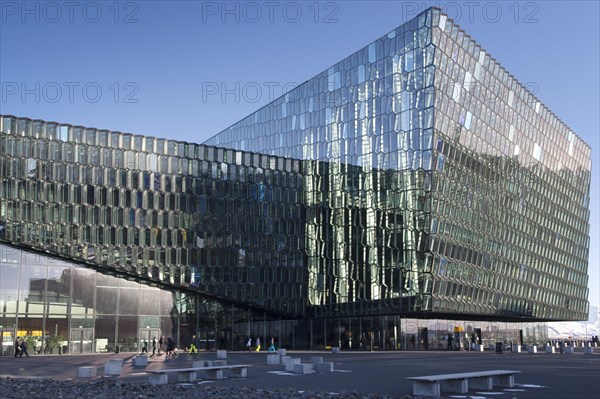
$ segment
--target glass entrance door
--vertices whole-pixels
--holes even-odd
[[[138,350],[141,352],[145,341],[147,344],[147,349],[150,354],[152,353],[152,338],[156,338],[157,353],[159,349],[158,346],[159,346],[158,342],[160,338],[160,329],[156,328],[147,328],[143,329],[139,329],[139,346]]]
[[[16,338],[14,330],[10,329],[0,329],[0,356],[14,356],[14,343]]]
[[[92,353],[93,349],[94,335],[94,330],[91,328],[72,328],[70,338],[70,354],[84,354]]]

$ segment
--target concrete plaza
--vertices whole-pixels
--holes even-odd
[[[347,392],[354,391],[367,394],[383,394],[401,397],[412,394],[412,384],[404,377],[498,369],[522,371],[515,378],[517,385],[512,388],[498,388],[491,391],[471,391],[466,395],[446,393],[444,397],[453,398],[566,399],[570,398],[595,399],[600,398],[600,360],[599,347],[594,355],[584,355],[580,347],[574,354],[547,354],[509,353],[497,354],[491,351],[481,352],[412,351],[390,352],[344,352],[337,354],[328,352],[288,351],[288,355],[301,358],[303,362],[309,363],[312,356],[322,356],[324,361],[334,362],[334,372],[303,375],[285,373],[283,365],[267,365],[267,353],[228,352],[228,364],[249,364],[253,366],[248,371],[248,377],[243,379],[227,378],[220,380],[202,380],[202,373],[196,383],[235,388],[292,389],[302,391]],[[147,380],[148,376],[144,371],[191,366],[192,360],[216,360],[216,352],[203,352],[192,356],[184,354],[173,360],[165,361],[163,357],[151,357],[147,367],[132,367],[132,353],[111,354],[50,356],[39,355],[26,358],[0,357],[0,377],[51,378],[61,380],[76,379],[78,366],[97,366],[98,378],[102,378],[104,362],[116,358],[125,359],[119,380],[135,382]],[[170,383],[176,384],[176,375],[171,375]]]

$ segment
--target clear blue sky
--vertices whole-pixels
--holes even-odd
[[[411,18],[430,3],[421,1],[312,1],[236,2],[164,1],[29,2],[0,0],[0,113],[197,142],[201,142],[282,94],[283,89],[304,81]],[[593,148],[593,164],[590,275],[590,303],[600,305],[598,181],[599,83],[599,6],[597,1],[459,2],[437,3],[520,81],[528,85],[545,104]]]

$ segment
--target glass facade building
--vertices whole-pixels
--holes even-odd
[[[0,117],[0,223],[2,290],[0,294],[1,328],[14,335],[21,331],[63,334],[70,351],[84,350],[84,330],[94,350],[126,346],[158,333],[176,336],[182,346],[196,333],[207,345],[242,349],[245,335],[275,335],[288,347],[356,346],[364,334],[380,348],[438,347],[438,338],[458,323],[481,338],[523,340],[516,330],[535,340],[544,336],[533,322],[586,319],[589,239],[590,147],[584,142],[442,12],[433,7],[203,143],[197,144],[9,116]],[[19,274],[19,287],[4,282]]]
[[[327,167],[306,169],[307,215],[307,243],[310,305],[315,305],[315,313],[332,317],[347,308],[349,313],[416,312],[555,320],[587,318],[587,264],[589,248],[589,192],[591,168],[590,148],[469,36],[437,9],[432,8],[319,74],[282,97],[208,140],[209,144],[320,162]]]

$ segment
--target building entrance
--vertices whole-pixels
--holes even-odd
[[[152,338],[156,338],[157,353],[159,350],[159,344],[158,344],[160,337],[160,329],[156,328],[146,328],[144,329],[139,329],[139,346],[138,350],[141,352],[145,342],[147,342],[147,348],[149,353],[152,354]]]
[[[86,354],[93,353],[94,333],[94,328],[72,328],[70,336],[70,343],[69,354]]]
[[[14,344],[16,337],[14,329],[4,329],[0,328],[0,356],[14,356]]]

